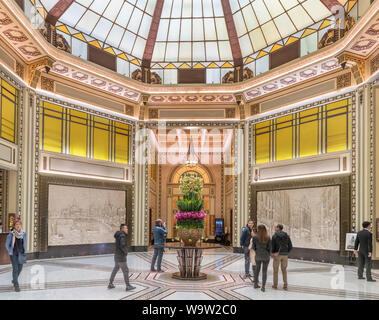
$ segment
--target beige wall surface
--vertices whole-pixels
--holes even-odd
[[[376,219],[379,219],[379,189],[378,185],[379,181],[379,130],[378,126],[379,122],[379,111],[378,113],[379,105],[379,86],[374,87],[374,93],[375,115],[375,169],[375,206],[376,218],[373,222],[373,232],[375,251],[375,259],[378,260],[379,258],[379,242],[376,241]]]

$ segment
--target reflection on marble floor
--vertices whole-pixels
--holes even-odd
[[[290,260],[288,271],[289,291],[271,289],[272,281],[272,262],[269,267],[268,280],[265,293],[254,289],[250,280],[240,277],[244,272],[244,262],[242,254],[236,254],[224,249],[206,251],[202,265],[202,271],[209,275],[208,279],[203,281],[183,281],[171,279],[170,273],[177,271],[177,261],[175,251],[167,251],[164,257],[163,266],[167,273],[159,274],[150,272],[150,260],[153,252],[137,253],[128,254],[128,262],[131,282],[137,289],[125,293],[122,272],[118,274],[115,281],[116,289],[110,290],[106,288],[113,265],[113,255],[30,261],[25,267],[20,277],[21,293],[15,293],[11,284],[11,266],[0,266],[0,300],[33,299],[50,300],[63,300],[70,299],[83,300],[94,299],[105,300],[130,299],[173,300],[177,299],[188,300],[250,300],[273,299],[277,300],[304,299],[314,300],[325,299],[372,299],[379,300],[379,282],[371,283],[356,279],[356,268],[352,266],[335,266],[327,264]],[[44,285],[39,285],[35,280],[35,274],[41,275],[45,280]],[[342,276],[337,279],[336,270],[343,271]],[[379,281],[379,273],[375,272],[373,277]],[[281,273],[278,280],[281,281]]]

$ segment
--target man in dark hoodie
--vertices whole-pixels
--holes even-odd
[[[250,241],[252,237],[251,235],[252,229],[254,226],[254,222],[250,219],[247,224],[242,230],[240,240],[240,244],[242,248],[244,254],[245,262],[245,278],[251,277],[249,270],[250,268],[250,260],[249,249]]]
[[[124,276],[124,280],[126,285],[126,291],[135,289],[135,287],[131,286],[129,282],[129,271],[127,265],[127,253],[128,255],[127,242],[128,228],[125,224],[121,224],[120,231],[117,231],[114,236],[115,238],[115,253],[114,257],[115,265],[111,275],[109,284],[108,289],[116,288],[113,283],[116,275],[120,268],[121,268]]]
[[[283,231],[283,225],[279,224],[275,227],[275,233],[272,238],[272,252],[274,260],[273,261],[273,288],[277,290],[278,284],[278,279],[279,265],[280,265],[282,272],[284,285],[282,289],[287,290],[288,288],[287,276],[288,256],[289,253],[292,249],[292,243],[290,238],[288,234]]]

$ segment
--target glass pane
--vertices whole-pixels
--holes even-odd
[[[293,136],[292,115],[289,115],[276,119],[276,161],[287,160],[293,158]]]
[[[96,159],[108,161],[110,160],[109,153],[109,120],[98,117],[94,117],[93,140],[94,138],[93,145],[93,158]]]
[[[74,110],[70,110],[70,116],[71,114],[69,125],[69,130],[70,134],[69,139],[69,154],[82,157],[87,157],[87,132],[88,128],[87,123],[87,114]]]

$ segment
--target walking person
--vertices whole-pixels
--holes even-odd
[[[26,255],[27,251],[26,246],[26,233],[21,228],[21,221],[17,220],[14,225],[13,230],[9,234],[6,239],[6,248],[10,257],[11,262],[13,271],[12,274],[12,281],[14,288],[16,292],[20,292],[19,284],[18,279],[22,270],[23,266],[26,262]]]
[[[253,239],[257,234],[257,228],[253,227],[252,229],[251,236],[252,236],[250,241],[249,250],[249,254],[250,262],[252,266],[253,274],[253,283],[255,283],[256,262],[255,259],[256,254],[253,247]]]
[[[254,279],[254,288],[260,288],[259,284],[258,286],[259,274],[262,266],[262,286],[261,291],[265,293],[265,287],[267,279],[267,274],[268,266],[270,261],[271,245],[271,240],[266,228],[264,225],[259,225],[257,229],[257,234],[253,238],[253,248],[255,252],[255,259],[256,265]]]
[[[244,254],[245,262],[245,278],[251,277],[249,270],[250,270],[250,261],[249,248],[251,237],[252,228],[254,227],[254,222],[250,219],[247,224],[242,230],[240,240],[240,245],[242,248]]]
[[[164,272],[161,267],[162,260],[163,256],[166,237],[168,232],[167,231],[166,224],[164,221],[163,223],[161,219],[159,219],[155,221],[155,225],[153,229],[154,239],[154,252],[151,264],[151,271],[155,272],[156,271],[160,272]],[[157,269],[155,269],[155,264],[157,261]]]
[[[120,225],[120,231],[117,231],[114,236],[115,240],[115,253],[114,257],[115,265],[110,278],[108,289],[116,288],[113,283],[116,275],[120,268],[122,270],[126,287],[126,291],[135,289],[135,287],[131,286],[129,280],[129,270],[127,266],[127,256],[128,252],[127,243],[128,228],[125,223]]]
[[[272,255],[274,259],[273,264],[273,288],[276,289],[278,288],[278,280],[279,264],[281,269],[284,283],[283,288],[284,290],[288,290],[287,270],[288,262],[288,256],[292,248],[292,243],[290,238],[288,234],[283,231],[283,225],[279,224],[275,228],[275,233],[272,238]]]
[[[372,227],[370,222],[365,221],[362,225],[363,230],[359,231],[356,238],[354,247],[355,251],[354,252],[358,259],[358,279],[364,279],[363,274],[364,269],[366,266],[366,277],[368,282],[376,282],[376,280],[372,278],[371,270],[372,264],[372,235],[371,231]],[[359,251],[358,249],[359,246]]]

